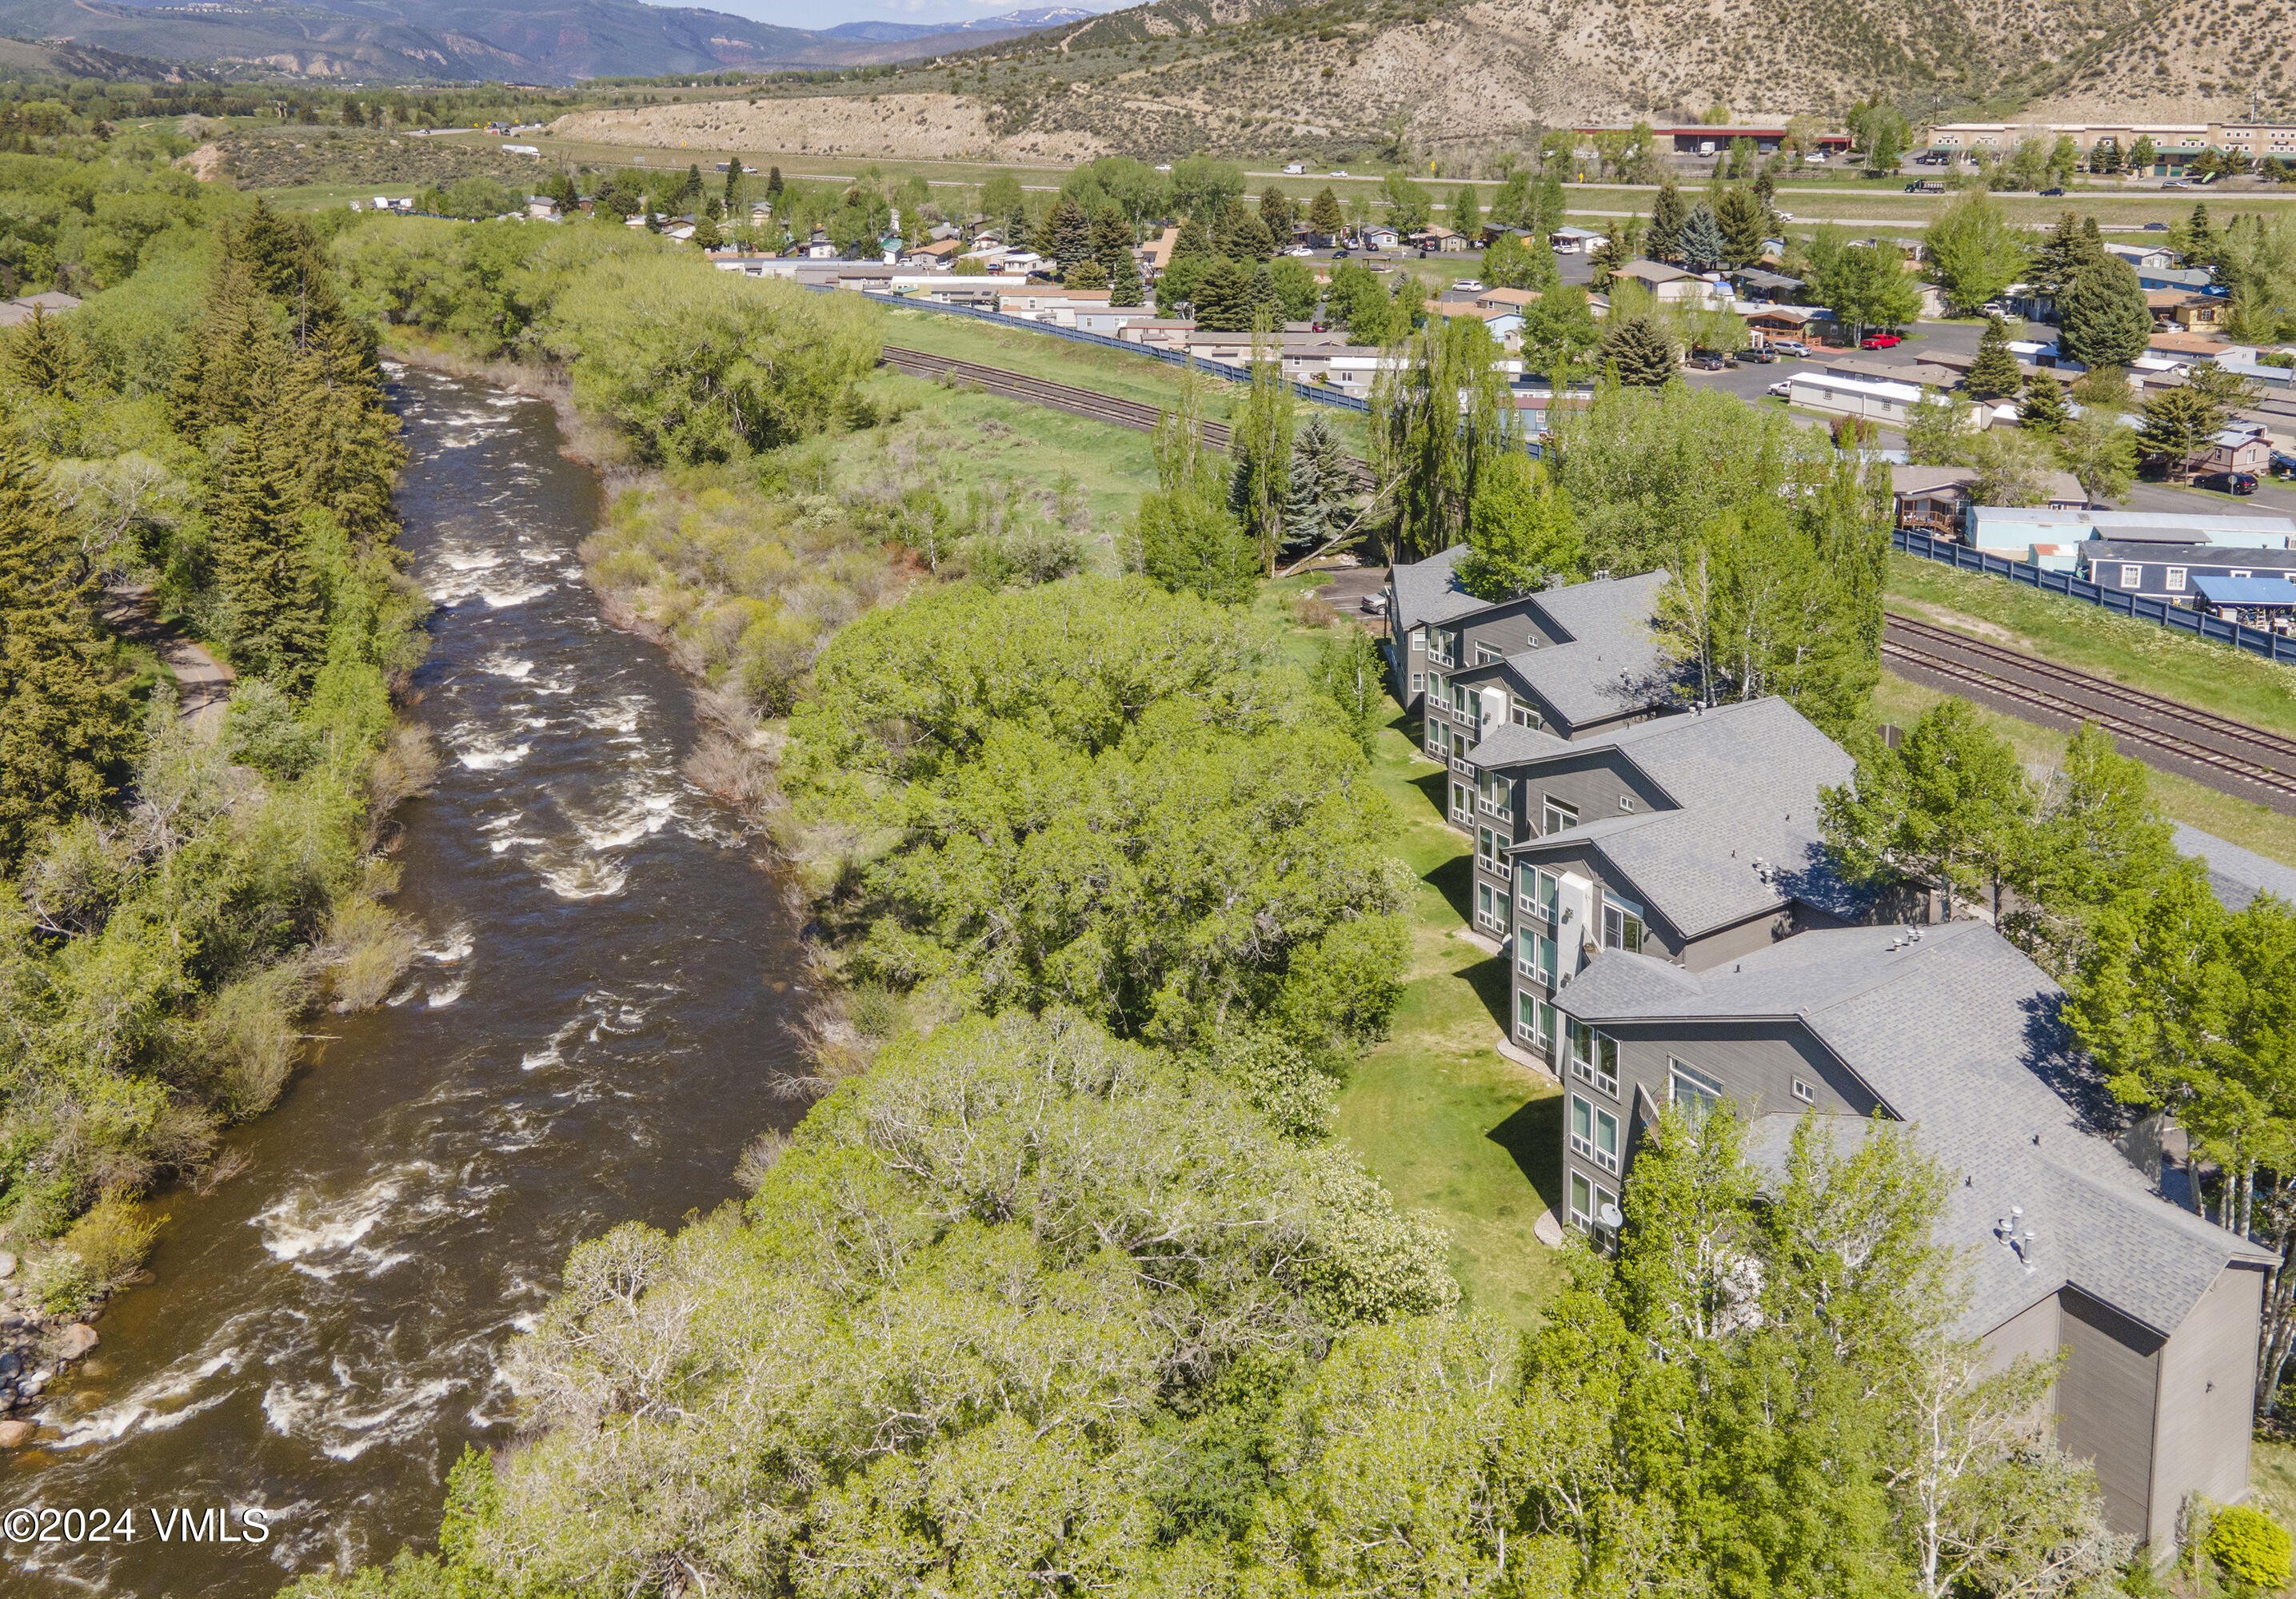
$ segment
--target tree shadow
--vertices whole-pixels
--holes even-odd
[[[1487,1138],[1505,1151],[1552,1213],[1559,1219],[1566,1214],[1562,1190],[1562,1151],[1564,1095],[1548,1093],[1526,1103],[1486,1134]]]
[[[1472,926],[1473,858],[1468,855],[1460,855],[1450,858],[1427,874],[1424,881],[1439,891],[1463,925]]]

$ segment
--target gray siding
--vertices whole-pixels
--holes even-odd
[[[2054,1358],[2061,1342],[2062,1319],[2058,1297],[2052,1293],[1984,1336],[1990,1369],[2005,1370],[2021,1357],[2046,1361]]]
[[[2247,1494],[2251,1439],[2251,1417],[2264,1272],[2256,1266],[2229,1264],[2177,1331],[2160,1355],[2159,1426],[2152,1484],[2151,1538],[2156,1549],[2166,1549],[2173,1538],[2177,1508],[2195,1491],[2220,1503],[2236,1501]]]
[[[2115,1530],[2143,1540],[2152,1536],[2154,1426],[2159,1390],[2161,1338],[2076,1288],[2063,1291],[2062,1332],[2067,1358],[2058,1385],[2058,1443],[2068,1454],[2093,1461],[2103,1493],[2108,1521]],[[2172,1503],[2164,1511],[2172,1522],[2177,1508]]]
[[[1815,1109],[1820,1113],[1866,1118],[1882,1107],[1874,1094],[1796,1024],[1783,1022],[1718,1022],[1628,1025],[1607,1029],[1619,1042],[1620,1095],[1630,1100],[1636,1086],[1646,1088],[1656,1106],[1664,1107],[1670,1098],[1670,1061],[1677,1058],[1719,1082],[1743,1118]],[[1792,1089],[1797,1078],[1813,1089],[1815,1101],[1798,1099]],[[1568,988],[1562,998],[1568,1008]]]
[[[1495,647],[1503,658],[1533,647],[1545,647],[1561,641],[1556,635],[1544,625],[1531,599],[1527,597],[1478,611],[1452,627],[1460,636],[1460,647],[1455,658],[1463,670],[1477,663],[1479,644]]]

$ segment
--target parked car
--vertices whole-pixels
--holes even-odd
[[[1790,398],[1792,387],[1791,380],[1782,380],[1767,385],[1765,391],[1766,395],[1775,398]]]
[[[1890,348],[1903,342],[1901,336],[1889,333],[1870,334],[1860,341],[1860,348],[1874,350]]]
[[[2039,193],[2042,197],[2062,197],[2066,193],[2066,190],[2060,185],[2043,189]]]
[[[1343,168],[1331,172],[1329,176],[1335,178],[1344,178],[1349,176]]]
[[[1314,252],[1313,249],[1307,245],[1302,244],[1292,247],[1283,252],[1287,256],[1298,258],[1308,258],[1313,256]]]
[[[1480,280],[1470,279],[1454,280],[1451,288],[1454,291],[1482,292],[1486,286]]]
[[[1769,347],[1781,354],[1800,357],[1807,357],[1810,353],[1808,347],[1800,340],[1771,340]]]
[[[1693,368],[1702,371],[1718,372],[1737,365],[1734,359],[1712,352],[1693,352],[1688,363]]]
[[[1778,354],[1771,348],[1757,346],[1737,352],[1736,359],[1741,363],[1772,364],[1779,359]]]
[[[2169,231],[2169,225],[2163,222],[2155,221],[2144,223],[2142,231],[2154,231],[2166,232]]]
[[[1778,211],[1776,215],[1778,219],[1783,222],[1792,223],[1798,220],[1793,214],[1782,211]]]
[[[2243,472],[2228,471],[2202,475],[2194,480],[2196,487],[2238,496],[2252,495],[2257,491],[2258,480],[2252,474]]]

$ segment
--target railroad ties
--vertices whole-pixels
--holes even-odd
[[[1892,614],[1886,618],[1882,652],[1885,660],[2011,712],[2037,711],[2050,726],[2094,721],[2111,734],[2125,753],[2151,758],[2219,790],[2296,814],[2296,740],[1944,628]]]

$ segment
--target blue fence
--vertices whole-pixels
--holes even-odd
[[[2206,639],[2222,643],[2275,661],[2296,662],[2296,639],[2220,619],[2208,612],[2112,589],[2083,580],[2072,573],[2046,570],[2027,562],[2011,562],[1956,543],[1899,529],[1891,534],[1892,547],[1906,554],[1940,562],[1960,570],[1997,577]]]

